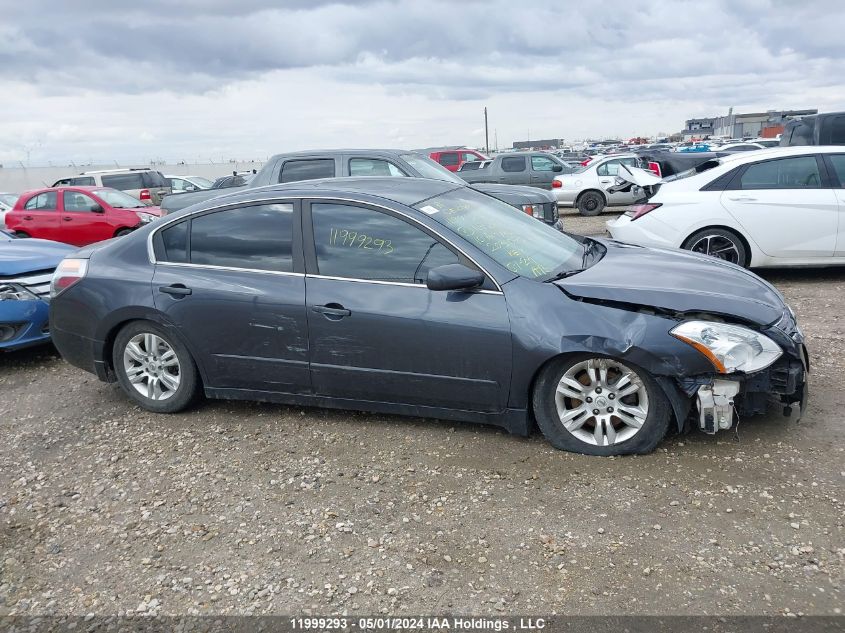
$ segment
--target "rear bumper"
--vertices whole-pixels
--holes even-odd
[[[104,342],[87,338],[55,327],[52,333],[54,345],[67,362],[77,367],[94,374],[101,380],[108,382],[112,381],[107,365],[106,360],[103,355],[104,349]]]
[[[45,301],[40,300],[36,301],[0,301],[0,340],[0,350],[11,351],[35,345],[44,344],[50,340],[49,321],[49,304]]]
[[[675,248],[679,246],[677,232],[667,225],[654,218],[649,214],[634,221],[628,216],[624,214],[606,222],[606,227],[613,239],[642,246],[649,246],[663,248]]]

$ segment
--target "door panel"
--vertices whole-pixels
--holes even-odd
[[[58,207],[58,197],[57,192],[51,191],[38,194],[30,198],[25,204],[19,215],[20,224],[15,230],[23,231],[36,238],[64,241],[61,231]]]
[[[542,155],[532,155],[530,159],[530,185],[550,189],[552,181],[558,174],[552,170],[556,163],[552,159]]]
[[[305,284],[303,276],[159,264],[152,279],[155,306],[170,317],[190,344],[207,374],[208,387],[250,389],[289,393],[308,393],[310,389],[307,328],[305,313]],[[189,288],[190,295],[172,295],[160,290],[171,286]]]
[[[501,294],[436,292],[424,287],[308,276],[307,281],[307,299],[311,349],[311,370],[315,394],[335,397],[490,412],[505,409],[511,368],[510,328],[504,298]],[[313,311],[324,306],[336,306],[350,312],[345,317]]]
[[[825,160],[832,182],[833,190],[837,200],[838,210],[837,225],[838,229],[834,255],[838,257],[845,257],[845,153],[841,154],[825,154]]]
[[[822,177],[814,156],[799,156],[749,164],[739,176],[734,186],[739,188],[724,191],[720,197],[721,203],[731,214],[766,255],[785,258],[816,257],[831,257],[835,251],[839,209],[836,195],[831,188],[821,188]]]
[[[523,185],[529,184],[529,174],[526,163],[526,156],[506,156],[501,159],[499,167],[500,171],[498,181],[506,184]]]
[[[62,240],[70,244],[81,246],[94,242],[110,239],[114,236],[114,230],[107,218],[107,213],[94,213],[91,209],[98,203],[89,196],[80,192],[70,191],[65,191],[62,195],[63,208],[59,214],[60,229],[62,233]]]

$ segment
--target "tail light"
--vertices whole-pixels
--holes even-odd
[[[65,290],[83,279],[87,272],[88,260],[68,258],[63,260],[55,270],[50,285],[50,294],[51,298],[56,296]]]
[[[556,179],[552,181],[551,187],[554,188],[562,188],[562,181]]]
[[[631,216],[631,222],[641,217],[662,206],[660,203],[655,203],[653,204],[643,204],[635,205],[631,206],[626,214]]]
[[[662,172],[659,162],[649,161],[647,165],[647,170],[653,172],[658,178],[662,178]]]
[[[142,189],[139,194],[139,200],[144,201],[151,201],[152,199],[151,193],[150,193],[149,189]]]

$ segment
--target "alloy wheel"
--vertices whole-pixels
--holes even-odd
[[[604,358],[593,358],[578,363],[569,368],[560,379],[555,394],[555,403],[558,416],[564,428],[576,438],[585,443],[600,446],[608,446],[627,441],[637,434],[647,419],[649,408],[647,389],[637,374],[621,362]]]
[[[156,334],[147,332],[136,335],[129,340],[124,349],[123,356],[124,370],[130,383],[139,394],[153,400],[166,400],[175,394],[181,382],[181,369],[177,354],[168,342]]]
[[[736,244],[729,238],[724,235],[704,235],[691,244],[689,250],[700,253],[712,256],[735,264],[739,263],[740,257],[740,251]]]

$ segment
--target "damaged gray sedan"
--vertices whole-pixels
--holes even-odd
[[[478,191],[451,182],[408,178],[344,178],[278,185],[233,193],[174,213],[127,236],[79,250],[58,267],[52,283],[51,324],[54,343],[67,361],[119,386],[132,401],[153,412],[172,413],[186,408],[200,396],[353,409],[492,424],[526,436],[535,423],[556,448],[596,455],[647,453],[669,432],[690,425],[709,433],[731,428],[740,416],[764,413],[772,400],[781,407],[804,406],[807,390],[807,354],[793,313],[773,286],[740,267],[695,253],[642,248],[612,241],[565,235]]]

